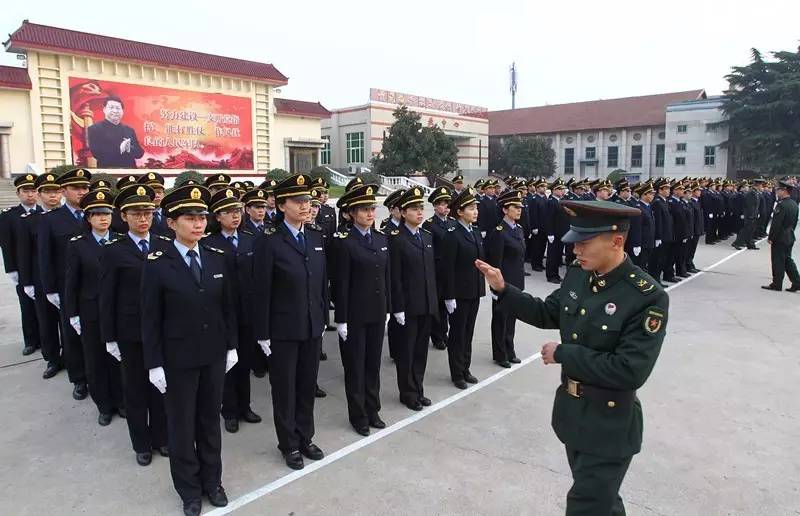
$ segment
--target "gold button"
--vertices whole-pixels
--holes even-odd
[[[604,331],[608,329],[607,325],[602,325],[602,330],[604,330]]]
[[[610,408],[614,408],[616,405],[617,404],[613,401],[608,401],[607,406]]]
[[[578,336],[576,333],[573,333],[571,336],[573,340],[577,340]]]
[[[593,292],[597,293],[598,291],[597,287],[595,286],[592,287]]]
[[[582,315],[585,315],[586,313],[586,309],[582,308],[580,311],[581,316]]]
[[[635,278],[635,274],[630,274],[629,277],[631,278]]]

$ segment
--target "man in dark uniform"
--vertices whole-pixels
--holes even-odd
[[[24,285],[20,283],[19,270],[17,259],[17,246],[19,223],[20,216],[32,212],[39,212],[43,210],[37,205],[37,191],[35,185],[36,176],[32,174],[24,174],[14,179],[14,185],[20,204],[4,209],[0,214],[0,246],[2,253],[5,271],[14,284],[20,308],[23,342],[22,354],[26,356],[31,354],[41,347],[38,323],[34,300],[24,292]]]
[[[485,194],[479,200],[479,214],[478,225],[482,235],[485,235],[498,224],[500,217],[496,196],[497,180],[489,178],[483,185]]]
[[[676,181],[671,189],[671,195],[667,202],[669,213],[672,219],[673,236],[673,240],[671,248],[671,255],[666,263],[664,270],[664,281],[671,282],[677,282],[687,277],[686,271],[684,270],[686,253],[689,231],[689,224],[687,215],[683,205],[682,199],[685,189],[684,184],[680,181]]]
[[[700,200],[703,211],[705,231],[706,236],[705,241],[706,245],[714,245],[717,240],[717,228],[718,222],[715,218],[716,204],[716,187],[714,181],[703,181],[707,185],[703,190]]]
[[[655,224],[655,247],[653,253],[653,257],[658,267],[654,278],[660,282],[663,274],[663,281],[677,282],[672,269],[673,259],[673,221],[668,204],[668,200],[671,187],[669,180],[662,178],[655,182],[654,187],[658,192],[651,205]]]
[[[687,270],[691,273],[696,273],[701,271],[696,267],[694,260],[698,244],[705,231],[705,219],[701,201],[702,189],[699,183],[692,184],[692,196],[690,202],[693,215],[693,224],[692,233],[693,235],[688,253]]]
[[[72,398],[83,401],[88,395],[82,346],[79,336],[70,325],[65,311],[61,309],[61,299],[64,295],[67,246],[71,238],[82,233],[86,228],[83,211],[80,207],[80,200],[88,191],[91,175],[86,169],[76,168],[63,174],[56,180],[61,188],[62,194],[66,202],[62,207],[45,213],[41,220],[38,236],[38,248],[39,270],[46,297],[59,311],[59,319],[63,350],[70,382],[74,385]]]
[[[428,202],[432,204],[434,209],[434,215],[428,219],[422,224],[422,228],[431,233],[433,237],[434,254],[436,266],[437,294],[439,303],[438,314],[432,321],[430,337],[434,348],[441,350],[446,349],[448,326],[448,314],[444,301],[444,288],[443,284],[445,273],[443,269],[442,252],[444,248],[444,240],[448,232],[455,229],[456,221],[449,216],[449,204],[452,199],[450,191],[445,187],[436,187],[428,197]]]
[[[792,249],[795,242],[795,231],[798,220],[798,205],[791,197],[791,191],[795,188],[791,183],[784,181],[779,181],[776,190],[777,204],[774,211],[768,237],[771,252],[772,282],[762,289],[778,291],[782,290],[784,274],[788,276],[791,285],[786,291],[795,292],[800,291],[800,275],[792,256]]]
[[[624,515],[625,511],[619,490],[633,455],[640,451],[642,439],[642,410],[636,392],[647,380],[657,360],[665,334],[669,301],[668,296],[655,280],[633,264],[624,252],[624,241],[629,217],[639,215],[636,209],[603,201],[581,202],[564,201],[562,206],[571,216],[571,230],[563,239],[575,243],[576,261],[569,266],[562,285],[544,300],[536,298],[505,282],[500,271],[483,262],[475,262],[498,296],[498,306],[512,316],[543,329],[560,329],[560,342],[548,342],[541,349],[543,364],[561,364],[561,385],[556,391],[552,421],[557,437],[564,443],[573,481],[566,500],[566,516],[589,515]]]
[[[256,241],[254,259],[254,284],[257,295],[254,300],[254,331],[256,339],[264,354],[271,357],[270,378],[274,422],[278,439],[278,446],[288,467],[299,470],[304,467],[303,456],[315,461],[324,458],[324,452],[312,442],[314,434],[314,402],[319,365],[321,340],[328,322],[329,304],[326,264],[322,233],[317,225],[305,224],[310,212],[311,177],[307,175],[294,175],[279,183],[274,190],[278,208],[283,214],[283,220]]]
[[[759,206],[761,202],[760,196],[755,187],[751,187],[747,181],[743,181],[740,186],[741,196],[741,212],[738,216],[742,222],[736,238],[731,245],[738,250],[746,247],[752,249],[757,249],[754,242],[756,227],[759,215]]]
[[[544,271],[544,258],[547,245],[547,237],[545,229],[545,224],[548,198],[546,194],[547,182],[543,179],[532,180],[532,185],[535,189],[535,193],[529,203],[529,225],[531,229],[529,256],[532,270],[539,272]]]
[[[336,231],[337,223],[336,212],[335,208],[327,204],[329,196],[329,184],[321,177],[314,179],[313,187],[320,193],[319,200],[320,204],[318,213],[314,222],[322,228],[324,233],[331,238]]]
[[[636,264],[642,251],[642,223],[641,216],[630,218],[630,227],[625,250],[633,262]],[[627,179],[620,179],[615,185],[615,192],[609,200],[627,206],[636,208],[638,203],[632,196],[632,188]]]
[[[204,186],[209,190],[212,195],[220,190],[228,187],[231,181],[231,177],[227,174],[223,173],[216,173],[206,178],[204,182]]]
[[[128,232],[129,228],[127,224],[122,218],[119,211],[116,207],[112,214],[111,232],[112,231],[116,233],[125,234]],[[133,175],[126,175],[117,180],[116,186],[117,194],[129,187],[137,184],[137,178]]]
[[[547,240],[546,267],[546,275],[547,281],[551,283],[560,284],[561,280],[559,269],[561,265],[564,248],[561,238],[568,230],[568,222],[563,212],[559,207],[566,190],[566,186],[562,180],[558,178],[550,185],[551,195],[547,202],[544,219],[544,228]]]
[[[767,236],[767,228],[771,220],[776,199],[774,190],[771,183],[761,180],[759,184],[759,189],[761,193],[761,199],[759,205],[759,219],[755,237],[759,239]],[[793,193],[797,193],[798,189],[795,187],[792,191]]]
[[[141,295],[144,361],[151,382],[165,397],[168,416],[167,423],[170,451],[170,469],[174,487],[181,498],[185,516],[199,516],[202,506],[201,497],[204,493],[212,505],[219,507],[227,505],[227,497],[222,482],[221,435],[219,417],[223,394],[225,374],[238,362],[236,320],[233,275],[221,250],[199,243],[205,231],[210,193],[204,187],[189,185],[173,190],[162,200],[170,228],[177,234],[175,240],[162,251],[150,252],[144,265]]]
[[[398,189],[389,194],[384,200],[384,205],[389,211],[390,215],[381,221],[380,226],[381,231],[386,232],[399,228],[402,223],[402,217],[397,202],[405,190],[406,189]]]
[[[637,190],[639,198],[635,206],[639,209],[641,213],[640,217],[642,241],[642,250],[640,255],[632,259],[637,265],[644,270],[650,271],[657,270],[658,266],[653,264],[652,255],[655,244],[655,222],[651,206],[655,193],[651,183],[646,182],[641,184]]]
[[[424,396],[423,380],[426,368],[432,319],[436,316],[438,309],[433,238],[430,232],[421,228],[424,216],[423,191],[416,187],[405,190],[398,202],[404,222],[399,228],[389,231],[389,242],[391,281],[391,309],[393,318],[400,327],[395,359],[400,401],[410,409],[417,411],[431,404],[431,400]]]
[[[143,174],[137,179],[137,183],[149,186],[153,191],[155,196],[153,200],[155,207],[153,214],[153,223],[150,231],[154,234],[169,237],[170,239],[174,238],[174,233],[167,224],[164,212],[160,205],[165,193],[165,182],[163,176],[156,172],[151,171]]]
[[[453,196],[460,194],[464,189],[464,178],[462,174],[458,173],[454,177],[452,181],[453,185]]]
[[[250,423],[260,423],[262,418],[251,410],[250,370],[253,364],[253,357],[257,351],[253,330],[251,307],[253,306],[255,293],[253,282],[253,254],[256,236],[247,229],[240,229],[243,205],[238,196],[238,192],[232,188],[223,188],[211,197],[210,210],[216,219],[220,229],[204,237],[202,243],[224,251],[230,270],[235,272],[234,292],[236,300],[238,329],[238,361],[225,376],[223,401],[221,411],[226,431],[235,434],[239,429],[239,419]]]
[[[87,132],[87,141],[92,154],[96,159],[98,168],[137,168],[136,160],[142,157],[144,152],[138,141],[135,130],[121,122],[124,115],[124,105],[120,97],[110,96],[104,100],[103,112],[105,117],[103,121],[89,126]]]

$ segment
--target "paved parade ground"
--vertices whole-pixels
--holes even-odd
[[[389,427],[364,439],[348,425],[341,363],[335,331],[326,333],[324,347],[330,358],[320,366],[319,382],[329,395],[316,403],[316,442],[327,454],[326,459],[296,473],[288,469],[276,447],[267,379],[253,379],[254,410],[265,418],[261,425],[242,424],[238,434],[223,433],[223,482],[231,502],[227,508],[208,512],[250,515],[382,514],[561,515],[571,480],[564,450],[549,427],[553,393],[560,379],[558,366],[543,366],[537,354],[543,342],[557,338],[557,333],[517,324],[516,346],[523,363],[507,371],[492,363],[489,332],[490,298],[482,301],[473,350],[473,372],[482,382],[463,392],[450,383],[446,352],[430,349],[425,389],[434,404],[417,414],[398,402],[395,370],[384,345],[381,414]],[[770,281],[768,247],[763,241],[760,251],[735,251],[725,241],[712,247],[700,245],[696,264],[707,271],[671,288],[668,329],[661,356],[649,381],[639,393],[645,411],[644,451],[635,457],[621,491],[630,515],[800,515],[800,406],[796,386],[800,364],[798,313],[800,294],[759,289]],[[23,357],[17,299],[8,278],[0,279],[0,387],[3,403],[0,431],[1,515],[83,514],[124,515],[180,514],[180,503],[170,480],[168,460],[156,454],[149,468],[136,465],[125,422],[117,417],[109,427],[98,427],[96,409],[91,400],[73,401],[65,372],[50,380],[41,380],[44,362]],[[527,279],[527,291],[543,297],[553,289],[540,272]]]

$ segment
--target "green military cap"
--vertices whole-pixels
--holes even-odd
[[[449,203],[452,199],[452,195],[449,189],[445,187],[439,187],[434,189],[431,193],[428,198],[428,203],[435,204],[441,201],[446,201]]]
[[[211,212],[216,213],[232,208],[240,208],[244,205],[240,200],[238,190],[232,187],[227,187],[216,192],[210,199],[210,208]]]
[[[227,187],[231,181],[231,177],[227,174],[221,173],[219,174],[215,174],[209,177],[205,180],[204,185],[206,188],[223,187]]]
[[[73,186],[82,186],[89,187],[91,178],[91,174],[88,170],[81,168],[74,168],[61,175],[56,180],[60,187]]]
[[[37,176],[34,174],[24,174],[14,179],[14,187],[18,190],[22,188],[34,188]]]
[[[594,200],[596,201],[561,201],[560,206],[565,213],[570,216],[570,230],[560,239],[565,243],[573,243],[587,240],[605,232],[626,231],[630,226],[630,217],[639,216],[642,212],[638,209],[610,201]]]
[[[406,189],[398,189],[389,194],[385,199],[383,205],[390,209],[396,207],[397,202],[405,190]]]
[[[792,191],[794,188],[794,186],[786,181],[782,180],[779,180],[776,187],[779,189],[784,189],[788,191]]]
[[[165,208],[167,218],[175,219],[181,215],[208,215],[208,208],[211,198],[211,193],[207,188],[197,185],[185,185],[174,190],[167,194],[161,202],[161,206]]]
[[[164,177],[160,173],[151,171],[143,174],[137,179],[137,183],[144,184],[153,188],[164,188],[165,182]]]
[[[469,205],[477,202],[477,199],[475,197],[476,192],[473,187],[464,188],[464,189],[452,199],[448,207],[455,212],[459,209],[462,209]]]

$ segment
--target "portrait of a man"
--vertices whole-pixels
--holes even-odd
[[[133,128],[122,123],[124,112],[124,105],[122,100],[115,96],[110,96],[105,99],[103,108],[104,120],[88,127],[88,143],[90,151],[96,159],[98,168],[137,168],[136,160],[142,157],[144,152],[139,143],[135,132]]]

